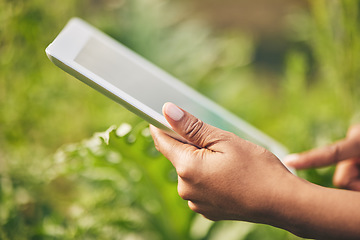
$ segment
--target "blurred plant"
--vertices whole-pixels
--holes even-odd
[[[47,6],[43,0],[11,2],[0,0],[5,14],[1,30],[1,83],[0,109],[1,135],[0,186],[1,239],[78,238],[106,238],[139,238],[182,239],[201,239],[220,231],[213,224],[195,216],[177,195],[175,183],[166,184],[168,162],[153,161],[151,156],[139,150],[141,143],[149,139],[137,135],[137,143],[117,147],[116,151],[104,146],[99,146],[103,153],[94,156],[89,142],[72,145],[57,153],[55,159],[67,159],[63,164],[57,164],[43,156],[60,143],[79,138],[88,129],[92,129],[126,117],[134,122],[140,122],[107,99],[67,76],[48,61],[44,53],[45,47],[54,37],[68,18],[74,14],[85,15],[88,21],[96,23],[112,35],[172,73],[186,80],[191,86],[205,86],[201,81],[209,71],[219,65],[228,67],[237,60],[228,48],[223,39],[211,39],[209,28],[198,22],[176,20],[163,4],[167,1],[153,0],[148,2],[138,1],[127,1],[122,5],[110,5],[109,14],[90,16],[94,9],[83,10],[84,4],[68,1]],[[123,164],[110,164],[104,160],[111,155],[115,160],[121,156]],[[168,23],[158,16],[165,12],[169,13]],[[129,174],[137,174],[139,179],[135,182]],[[169,209],[159,213],[159,208],[167,205]],[[71,116],[72,122],[65,121],[64,116]],[[148,177],[140,177],[150,173],[150,183]],[[166,45],[170,51],[163,51]],[[111,181],[103,178],[114,177]],[[140,163],[143,159],[147,164]]]
[[[299,151],[327,143],[344,136],[350,121],[359,111],[359,53],[358,4],[354,1],[315,0],[309,1],[310,12],[297,12],[289,17],[289,39],[293,46],[288,52],[283,75],[276,81],[254,71],[252,61],[255,45],[251,37],[238,32],[213,33],[202,21],[188,20],[182,10],[175,10],[174,3],[166,0],[82,1],[54,1],[49,5],[46,0],[14,1],[0,0],[0,239],[177,239],[299,239],[284,231],[267,226],[244,223],[207,221],[191,212],[176,193],[176,176],[169,162],[155,152],[145,124],[140,120],[99,94],[63,73],[46,59],[44,49],[70,17],[76,15],[84,18],[185,82],[287,145],[291,151]],[[319,170],[301,171],[300,175],[314,182],[331,187],[332,167]],[[126,120],[132,123],[113,128],[88,140],[80,140],[95,130]],[[61,144],[75,141],[81,142],[64,146],[52,157],[45,157]],[[63,117],[71,117],[71,122]]]
[[[79,143],[66,145],[57,151],[53,158],[40,166],[29,166],[30,170],[25,173],[19,169],[13,170],[11,180],[8,175],[2,177],[1,219],[2,227],[0,231],[0,239],[99,239],[129,239],[206,239],[213,240],[225,238],[230,239],[256,239],[260,236],[265,235],[279,239],[298,239],[285,231],[264,226],[257,226],[249,223],[229,222],[222,222],[214,223],[196,215],[188,207],[186,202],[179,198],[176,189],[177,176],[169,161],[159,154],[154,147],[147,124],[139,124],[134,127],[129,124],[125,123],[118,127],[112,126],[107,131],[100,133],[95,133],[92,138],[86,139]]]
[[[300,13],[292,15],[289,20],[291,30],[289,36],[294,42],[295,48],[288,53],[285,79],[283,83],[282,92],[285,100],[281,108],[286,114],[279,122],[279,133],[286,121],[289,127],[287,131],[282,131],[282,135],[289,140],[287,141],[289,148],[295,151],[299,151],[327,144],[345,136],[347,127],[358,120],[360,96],[359,65],[360,59],[359,48],[360,44],[359,15],[359,4],[355,1],[330,1],[316,0],[309,1],[310,13]],[[333,167],[304,171],[299,174],[311,181],[327,186],[332,186],[331,177],[333,173]],[[310,50],[303,52],[304,46]],[[297,139],[292,141],[289,139]]]

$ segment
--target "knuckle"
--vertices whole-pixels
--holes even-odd
[[[256,144],[255,146],[254,144],[254,148],[257,153],[262,156],[264,155],[265,156],[269,154],[270,152],[268,150],[261,146]]]
[[[179,183],[178,186],[178,193],[181,198],[185,200],[190,200],[191,198],[191,193],[188,188],[184,186],[185,185]]]
[[[195,120],[191,119],[187,122],[185,129],[185,134],[191,139],[198,138],[199,136],[200,131],[202,130],[204,126],[204,122],[199,119],[196,118]]]
[[[195,203],[191,201],[188,201],[188,205],[189,207],[192,211],[202,215],[204,217],[212,221],[218,221],[222,219],[218,217],[216,213],[215,215],[214,212],[209,209],[205,207]]]
[[[250,149],[250,153],[251,151],[256,156],[260,158],[269,159],[267,158],[271,155],[272,156],[271,152],[269,151],[265,148],[259,145],[248,142],[248,143],[246,147],[248,148],[246,149]]]
[[[192,172],[188,165],[184,163],[180,163],[180,165],[179,163],[176,170],[178,175],[178,176],[184,179],[187,179],[191,177],[192,176]]]
[[[193,179],[196,175],[198,171],[198,166],[195,164],[199,162],[195,160],[197,159],[193,152],[188,152],[184,153],[184,151],[181,155],[181,152],[178,156],[180,160],[181,159],[178,164],[176,170],[177,170],[177,174],[182,178],[188,180]]]
[[[193,211],[197,213],[201,214],[202,212],[199,206],[193,202],[192,201],[188,201],[188,207]]]
[[[347,168],[348,162],[345,161],[345,162],[338,163],[338,164],[333,177],[333,185],[340,188],[344,188],[344,189],[348,188],[351,183],[352,178],[351,176],[352,174],[348,172],[344,173],[344,167]]]
[[[340,159],[340,155],[341,151],[339,145],[335,144],[336,145],[332,145],[328,147],[328,154],[330,154],[330,162],[334,163],[339,161]]]
[[[239,136],[232,132],[225,131],[221,131],[221,133],[219,134],[222,138],[227,139],[231,141],[232,141],[239,138]]]
[[[341,178],[333,178],[333,185],[340,188],[347,188],[347,187],[349,183],[349,181],[345,179]]]
[[[218,142],[228,142],[226,143],[236,142],[239,137],[233,133],[232,132],[222,131],[214,131],[209,133],[212,139],[216,139],[213,141]]]
[[[179,165],[181,166],[177,166],[176,171],[179,177],[183,178],[187,178],[189,174],[187,168],[183,165]]]

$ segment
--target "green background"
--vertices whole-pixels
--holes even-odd
[[[224,221],[213,223],[191,212],[176,191],[176,175],[170,163],[155,151],[145,122],[54,66],[46,57],[44,50],[71,17],[76,16],[83,18],[207,96],[287,146],[292,153],[331,143],[345,136],[348,126],[359,120],[359,64],[360,60],[359,5],[357,1],[333,1],[313,0],[305,3],[305,7],[295,8],[287,13],[278,39],[285,43],[281,52],[262,50],[270,40],[265,37],[260,40],[244,28],[220,28],[192,13],[188,4],[180,1],[156,0],[90,1],[0,0],[0,239],[299,239],[285,231],[268,226]],[[332,167],[297,172],[300,176],[319,184],[331,187]],[[221,6],[225,3],[212,1],[213,6]],[[275,21],[272,26],[279,27]]]

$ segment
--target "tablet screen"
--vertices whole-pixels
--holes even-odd
[[[162,114],[162,105],[167,102],[172,102],[209,124],[234,133],[239,136],[270,149],[280,157],[287,153],[285,148],[246,122],[226,110],[152,64],[119,43],[110,38],[80,19],[74,18],[67,25],[53,42],[47,47],[46,52],[51,61],[64,70],[95,89],[112,99],[151,123],[163,129],[169,128]]]
[[[239,134],[239,130],[233,126],[227,121],[203,106],[196,101],[192,100],[191,96],[178,90],[171,85],[171,81],[165,81],[154,73],[142,67],[132,59],[116,49],[104,44],[98,39],[91,37],[76,57],[75,62],[92,71],[92,72],[151,108],[162,115],[162,107],[165,102],[173,102],[209,124],[216,126],[225,130],[231,131]]]
[[[174,90],[169,86],[160,81],[158,77],[145,69],[140,67],[128,57],[103,43],[95,38],[90,38],[79,53],[75,59],[76,62],[90,70],[95,74],[102,78],[129,95],[152,108],[156,111],[161,114],[162,105],[167,101],[171,101],[173,98]],[[177,93],[177,97],[184,97],[179,93]]]

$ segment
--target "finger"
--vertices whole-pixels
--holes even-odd
[[[338,142],[328,146],[312,150],[304,153],[287,155],[284,160],[285,165],[298,169],[302,169],[309,168],[325,166],[333,164],[343,160],[359,156],[359,149],[357,141],[354,141],[350,139],[345,139]]]
[[[216,210],[213,210],[217,207],[213,207],[203,202],[193,201],[188,201],[188,205],[191,210],[199,214],[204,215],[202,216],[210,220],[215,221],[221,220],[224,218],[219,215]]]
[[[175,167],[177,171],[179,167],[179,160],[183,157],[181,157],[184,152],[193,151],[197,149],[194,145],[185,144],[173,138],[168,135],[163,131],[151,125],[150,127],[150,131],[153,138],[156,149],[160,152],[169,160],[170,160],[174,167]]]
[[[166,103],[163,107],[163,113],[166,119],[172,127],[174,131],[191,143],[201,148],[207,148],[216,151],[216,148],[211,149],[215,144],[222,141],[226,141],[226,132],[207,124],[203,122],[199,119],[187,112],[181,109],[172,103]]]
[[[202,214],[203,215],[208,208],[208,205],[202,202],[197,201],[193,201],[189,200],[188,203],[188,207],[193,211],[199,214]]]
[[[360,158],[356,159],[351,159],[343,161],[338,163],[334,174],[333,180],[333,184],[338,187],[351,190],[360,191]]]
[[[358,191],[360,192],[360,180],[355,181],[351,182],[348,188],[349,190]]]
[[[177,187],[178,193],[181,198],[185,200],[192,201],[199,201],[204,198],[202,193],[201,189],[198,189],[193,182],[192,179],[181,177],[183,176],[178,176],[178,185]]]

